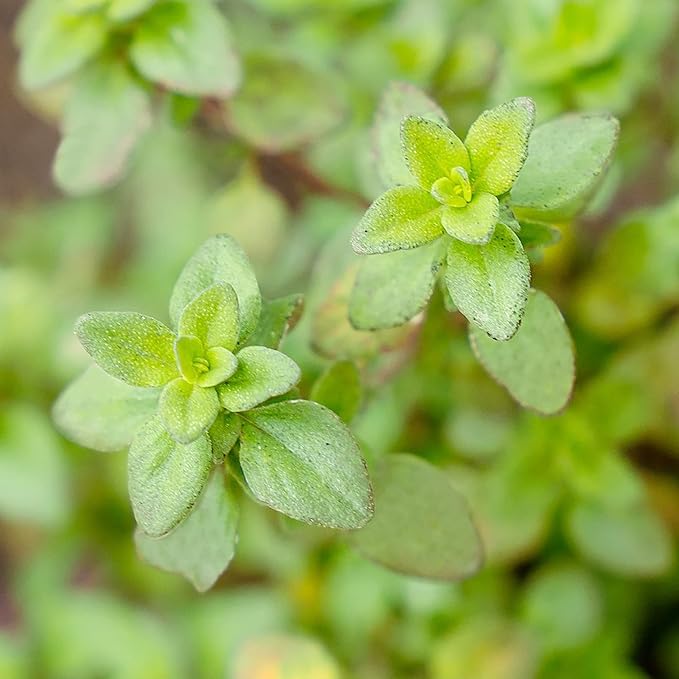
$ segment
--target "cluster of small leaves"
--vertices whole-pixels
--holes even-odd
[[[557,412],[568,402],[574,377],[573,349],[568,331],[556,306],[545,294],[531,289],[530,254],[555,241],[554,225],[568,221],[581,211],[600,183],[610,161],[618,136],[618,121],[607,115],[567,115],[534,128],[535,108],[531,99],[518,98],[483,113],[471,126],[463,143],[448,127],[439,106],[410,86],[394,84],[386,91],[374,127],[375,158],[379,175],[389,187],[370,207],[354,230],[351,245],[363,257],[349,301],[349,317],[355,329],[379,330],[404,324],[424,309],[438,280],[453,307],[468,319],[473,348],[484,366],[520,403],[544,413]]]
[[[112,184],[123,174],[131,152],[151,123],[153,112],[153,89],[159,88],[182,97],[206,97],[227,98],[240,82],[240,64],[234,52],[228,24],[212,0],[30,0],[17,23],[16,39],[21,49],[19,77],[22,88],[32,92],[65,83],[69,90],[62,121],[63,138],[56,156],[54,174],[57,184],[70,193],[82,193]]]
[[[237,482],[257,501],[301,521],[349,531],[364,526],[373,514],[372,492],[365,465],[352,434],[335,413],[315,402],[289,398],[301,376],[297,363],[276,349],[300,305],[297,296],[262,305],[258,284],[243,251],[230,237],[222,235],[208,240],[188,262],[174,288],[170,302],[171,327],[139,313],[95,312],[80,317],[75,328],[79,339],[96,364],[64,391],[54,407],[55,420],[63,432],[79,444],[108,451],[129,445],[129,493],[138,527],[137,542],[141,554],[150,562],[188,576],[200,590],[209,588],[231,560],[236,544],[238,508]]]

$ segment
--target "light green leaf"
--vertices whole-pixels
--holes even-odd
[[[484,191],[498,196],[510,190],[526,159],[529,137],[535,121],[535,104],[530,98],[523,97],[514,99],[495,108],[482,113],[472,125],[464,142],[470,156],[475,192]]]
[[[619,135],[619,122],[612,116],[605,114],[569,114],[537,127],[531,135],[526,162],[512,190],[511,197],[512,206],[521,217],[548,220],[566,221],[572,218],[585,206],[587,201],[598,187],[611,161]]]
[[[177,325],[185,307],[203,291],[216,283],[226,283],[232,286],[236,293],[240,317],[239,344],[243,344],[257,326],[261,307],[261,297],[257,281],[246,255],[236,241],[226,234],[220,234],[210,238],[202,245],[185,266],[174,287],[170,302],[170,314],[173,324]]]
[[[444,233],[441,223],[441,214],[442,206],[426,191],[419,187],[409,186],[399,186],[388,191],[381,196],[370,206],[353,232],[351,242],[353,249],[360,254],[376,254],[419,247],[439,237]]]
[[[240,65],[233,49],[229,27],[224,17],[210,0],[176,0],[169,3],[161,3],[151,9],[144,17],[134,34],[130,48],[130,58],[138,70],[147,78],[170,90],[189,95],[228,98],[240,83]]]
[[[470,324],[469,329],[470,341],[475,354],[487,371],[522,405],[544,414],[553,414],[564,408],[570,397],[575,377],[575,364],[573,343],[563,318],[556,304],[546,295],[540,291],[530,290],[524,316],[517,333],[508,341],[497,341],[491,338],[482,330]]]
[[[496,340],[509,340],[517,330],[524,313],[530,281],[530,266],[517,235],[505,225],[497,224],[493,238],[487,245],[473,245],[454,240],[449,245],[445,281],[453,302],[462,314]]]
[[[410,116],[404,119],[401,128],[401,140],[403,154],[410,172],[421,187],[429,191],[434,183],[442,177],[449,177],[455,167],[462,167],[465,171],[470,172],[470,164],[468,152],[461,140],[456,136],[454,132],[444,125],[426,118]]]
[[[230,350],[235,348],[239,333],[239,319],[238,300],[235,292],[231,284],[219,282],[204,290],[184,308],[178,323],[178,335],[191,335],[200,339],[205,348],[220,347]]]
[[[80,376],[66,387],[54,404],[53,418],[58,428],[66,437],[82,446],[105,452],[114,452],[128,447],[135,433],[156,411],[159,395],[159,389],[134,387],[111,377],[97,366],[92,365]]]
[[[311,400],[321,404],[336,413],[344,422],[349,423],[354,418],[361,404],[362,396],[362,388],[360,372],[353,361],[337,361],[329,366],[314,383],[310,396]]]
[[[241,421],[237,414],[221,411],[210,428],[209,435],[212,445],[212,451],[213,459],[216,464],[220,464],[233,448],[240,435],[241,427]]]
[[[115,183],[125,171],[131,154],[140,139],[150,126],[152,120],[150,98],[145,89],[124,65],[108,61],[88,70],[78,81],[73,95],[68,101],[63,120],[63,137],[57,151],[53,172],[55,180],[64,191],[73,194],[82,194],[109,186]]]
[[[92,312],[82,316],[77,320],[75,330],[82,345],[99,366],[112,376],[134,386],[147,387],[163,386],[178,375],[174,353],[174,336],[169,328],[153,318],[132,312]]]
[[[414,179],[405,163],[401,148],[401,126],[405,116],[417,116],[445,124],[447,119],[445,114],[436,103],[414,85],[403,82],[392,82],[386,88],[381,98],[372,129],[372,134],[375,159],[379,176],[385,189],[401,184],[414,184]]]
[[[334,413],[320,405],[307,401],[287,401],[255,409],[243,415],[240,455],[240,462],[249,487],[259,501],[293,518],[333,528],[354,529],[361,527],[371,518],[373,510],[371,489],[366,469],[358,447],[349,430]]]
[[[228,380],[236,371],[238,367],[238,361],[235,355],[228,350],[222,347],[212,347],[206,351],[205,356],[209,366],[209,370],[202,374],[198,375],[196,382],[197,385],[204,388],[216,386]]]
[[[269,301],[264,301],[257,328],[247,341],[249,345],[268,347],[274,349],[278,349],[288,332],[294,328],[303,312],[304,302],[304,295],[295,293],[290,295]]]
[[[575,564],[565,562],[544,566],[532,575],[526,584],[520,606],[520,615],[524,623],[534,631],[544,649],[549,652],[575,649],[594,637],[601,627],[602,619],[602,597],[596,580],[588,570]]]
[[[496,197],[489,193],[480,192],[476,194],[466,206],[458,208],[447,205],[442,209],[441,218],[443,227],[450,236],[466,243],[479,244],[485,244],[491,239],[496,225],[499,221],[500,213],[499,203]]]
[[[158,408],[158,412],[162,422],[167,431],[174,439],[180,443],[188,444],[194,441],[207,431],[214,421],[219,411],[219,401],[216,390],[212,388],[205,388],[191,384],[180,377],[168,383],[161,393]]]
[[[239,412],[248,410],[273,397],[284,394],[297,384],[301,376],[300,369],[294,361],[283,353],[264,347],[245,347],[237,354],[238,364],[237,370],[228,382],[218,387],[219,397],[222,406],[228,411]]]
[[[99,14],[72,15],[55,9],[47,12],[35,26],[32,32],[26,35],[19,64],[19,79],[23,87],[29,90],[44,88],[74,73],[94,57],[103,47],[107,36],[106,23]]]
[[[446,244],[442,238],[431,243],[414,249],[364,257],[360,262],[358,272],[349,303],[349,319],[355,328],[365,330],[374,330],[394,327],[404,324],[423,310],[432,294],[437,274],[446,256]]]
[[[269,153],[279,153],[299,147],[322,136],[337,126],[345,116],[346,106],[341,97],[341,88],[336,87],[331,74],[311,67],[299,60],[276,53],[257,52],[246,55],[244,67],[245,75],[242,87],[225,105],[225,120],[230,129],[255,147]],[[325,92],[323,97],[317,96],[320,91]],[[263,97],[267,102],[266,106],[262,106]]]
[[[154,417],[138,431],[130,447],[128,462],[128,480],[130,497],[135,518],[141,529],[150,537],[160,537],[168,533],[191,512],[207,481],[212,463],[211,445],[207,434],[186,445],[176,442],[164,428],[159,417]]]
[[[198,592],[204,592],[211,588],[226,569],[235,554],[239,508],[234,490],[225,479],[224,470],[219,467],[212,472],[203,492],[189,516],[170,534],[161,538],[151,538],[138,528],[135,533],[135,542],[141,558],[159,568],[181,575],[190,581]]]
[[[628,577],[654,577],[664,572],[671,566],[673,559],[673,548],[671,538],[666,527],[647,505],[642,504],[616,510],[609,509],[593,504],[580,504],[573,508],[567,519],[569,534],[576,547],[585,557],[606,570]]]
[[[119,22],[128,21],[137,17],[151,8],[159,0],[111,0],[107,13],[109,18],[114,21]]]
[[[408,575],[444,580],[457,580],[471,575],[479,569],[483,560],[482,546],[465,501],[457,492],[446,475],[430,464],[411,455],[391,454],[382,459],[374,474],[375,500],[375,515],[368,525],[350,536],[349,541],[361,554],[391,569]]]

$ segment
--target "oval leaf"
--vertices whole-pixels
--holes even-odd
[[[465,317],[496,340],[506,340],[512,337],[519,327],[525,308],[530,281],[530,266],[520,241],[516,234],[503,224],[497,224],[493,238],[485,245],[475,245],[453,240],[449,246],[445,282],[454,304]]]
[[[365,465],[352,434],[336,415],[321,405],[307,401],[296,400],[265,406],[244,414],[241,437],[240,462],[248,485],[255,497],[264,504],[295,519],[332,528],[355,529],[365,525],[372,516],[373,510],[371,489]]]
[[[167,384],[161,394],[158,406],[158,413],[168,433],[178,442],[187,444],[195,440],[205,432],[213,423],[219,411],[219,400],[215,389],[191,384],[180,377]]]
[[[515,335],[507,341],[497,341],[490,338],[485,332],[470,324],[469,329],[470,342],[478,359],[489,373],[522,405],[545,414],[553,414],[562,409],[570,398],[575,377],[575,363],[572,340],[560,311],[554,302],[542,292],[531,289],[521,325]]]
[[[176,442],[166,431],[158,417],[153,417],[135,436],[130,447],[128,462],[128,481],[130,497],[135,518],[141,529],[149,536],[160,537],[166,534],[181,522],[191,511],[205,486],[212,463],[212,451],[208,436],[204,435],[187,445]]]
[[[190,515],[170,534],[161,538],[151,538],[138,528],[135,534],[135,541],[140,557],[154,566],[181,575],[190,581],[198,592],[208,591],[227,568],[235,553],[239,508],[234,491],[226,484],[223,469],[214,470],[201,496]]]
[[[409,575],[444,580],[457,580],[471,575],[479,569],[483,560],[482,546],[465,501],[457,492],[446,475],[430,464],[412,455],[386,455],[378,466],[374,476],[375,496],[375,516],[368,525],[350,536],[349,541],[364,556],[393,570]]]

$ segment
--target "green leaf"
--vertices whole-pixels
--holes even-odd
[[[239,344],[241,346],[257,326],[261,307],[261,297],[257,281],[246,255],[238,244],[228,235],[220,234],[210,238],[202,245],[185,266],[174,287],[170,302],[170,314],[173,324],[177,325],[185,307],[202,292],[216,283],[230,284],[237,294],[240,319]]]
[[[401,186],[389,190],[381,196],[370,206],[353,232],[351,242],[353,249],[360,254],[376,254],[419,247],[436,239],[444,233],[441,224],[441,214],[442,206],[427,192],[419,187],[409,186]]]
[[[361,404],[362,396],[362,388],[360,372],[353,361],[337,361],[328,367],[313,385],[310,396],[311,400],[321,404],[336,413],[344,422],[349,423],[354,418]]]
[[[431,243],[415,249],[363,257],[359,265],[358,272],[349,303],[349,319],[355,328],[363,330],[373,330],[401,326],[424,309],[432,294],[437,274],[446,256],[446,244],[442,238]]]
[[[130,57],[135,66],[146,78],[161,85],[167,89],[189,95],[228,98],[240,83],[240,65],[233,49],[229,27],[222,14],[210,0],[175,0],[168,3],[160,3],[146,14],[134,34],[130,48]]]
[[[450,176],[454,168],[461,167],[466,171],[470,172],[470,162],[468,152],[461,140],[456,136],[454,132],[444,125],[426,118],[410,116],[404,119],[401,128],[401,140],[404,157],[409,170],[421,187],[429,191],[438,179]]]
[[[184,308],[178,323],[178,335],[191,335],[199,338],[206,348],[221,346],[231,351],[235,348],[239,333],[239,322],[238,299],[232,286],[227,283],[217,283],[204,290]]]
[[[274,349],[278,349],[289,331],[295,327],[303,311],[304,303],[304,295],[295,293],[290,295],[269,301],[264,300],[258,326],[248,340],[249,345],[268,347]]]
[[[207,435],[203,435],[191,443],[183,445],[174,440],[162,425],[159,417],[154,417],[136,434],[130,448],[128,462],[128,480],[130,497],[135,518],[141,529],[150,537],[160,537],[168,533],[188,516],[200,496],[207,481],[212,463],[211,445]]]
[[[525,309],[530,281],[530,267],[518,236],[505,225],[497,224],[493,238],[487,245],[473,245],[454,240],[449,245],[445,281],[451,297],[459,311],[471,322],[478,326],[495,340],[509,340],[518,329]]]
[[[187,444],[194,441],[207,431],[214,421],[219,411],[219,401],[216,390],[212,388],[205,388],[191,384],[180,377],[168,383],[161,393],[158,408],[160,418],[167,431],[177,442]]]
[[[484,191],[498,196],[510,190],[526,159],[529,137],[535,121],[535,104],[530,98],[523,97],[514,99],[495,108],[482,113],[472,125],[464,142],[470,156],[475,192]]]
[[[534,630],[545,650],[550,652],[574,649],[589,641],[599,631],[602,621],[602,598],[596,579],[587,569],[574,564],[564,562],[543,566],[529,578],[523,593],[520,608],[521,618],[527,626]]]
[[[375,500],[375,515],[368,525],[350,536],[350,543],[364,556],[400,573],[439,580],[457,580],[471,575],[479,569],[483,560],[482,546],[465,501],[457,492],[446,475],[430,464],[411,455],[391,454],[382,459],[374,474]]]
[[[152,119],[150,98],[145,89],[123,64],[107,62],[93,67],[80,77],[65,109],[63,124],[63,137],[57,151],[53,171],[56,183],[66,192],[72,194],[81,194],[111,186],[124,174],[133,150],[151,124]]]
[[[401,125],[406,116],[416,116],[445,124],[447,120],[446,115],[436,103],[415,86],[404,82],[391,82],[382,95],[371,132],[373,141],[374,155],[379,176],[385,189],[401,184],[414,184],[414,179],[404,161],[401,144]]]
[[[673,548],[671,538],[666,527],[650,508],[643,504],[615,510],[609,509],[593,504],[580,504],[572,509],[567,520],[570,537],[579,551],[588,559],[597,565],[611,572],[628,577],[654,577],[664,572],[671,566],[673,559]]]
[[[341,88],[335,86],[332,75],[318,69],[319,60],[311,61],[313,68],[299,60],[286,55],[255,52],[247,55],[244,67],[245,75],[242,87],[225,105],[225,119],[229,128],[253,146],[268,153],[279,153],[299,147],[322,136],[337,126],[345,116],[346,106],[341,96]],[[317,96],[320,91],[325,92],[323,97]],[[264,99],[267,106],[261,106]]]
[[[107,12],[109,19],[118,22],[124,22],[135,18],[147,11],[159,1],[157,0],[111,0]]]
[[[147,387],[155,387],[162,386],[177,376],[178,372],[175,364],[174,347],[174,336],[171,330],[156,319],[133,312],[92,312],[82,316],[77,320],[75,330],[81,344],[99,366],[112,376],[134,386]]]
[[[198,592],[204,592],[211,588],[226,569],[235,554],[239,508],[234,489],[226,482],[223,469],[217,468],[212,473],[203,492],[189,516],[170,534],[161,538],[151,538],[138,529],[135,533],[135,543],[141,558],[154,566],[181,575],[190,581]]]
[[[19,79],[22,86],[28,90],[44,88],[74,73],[94,57],[103,48],[107,35],[106,23],[100,15],[94,14],[73,15],[57,10],[55,2],[55,8],[46,12],[36,24],[31,32],[25,36],[19,67]]]
[[[66,437],[82,446],[105,452],[114,452],[128,447],[135,433],[156,411],[159,395],[158,389],[134,387],[113,378],[93,364],[60,394],[53,407],[53,418],[58,428]]]
[[[243,415],[240,455],[240,462],[249,487],[260,502],[295,519],[334,528],[355,529],[365,525],[373,514],[372,495],[366,468],[358,447],[351,433],[336,415],[322,406],[308,401],[288,401],[255,409]]]
[[[441,212],[441,219],[443,227],[450,236],[466,243],[479,244],[485,244],[491,239],[496,225],[499,221],[500,215],[500,207],[497,199],[493,194],[481,192],[476,194],[471,201],[464,207],[455,207],[446,205]]]
[[[228,382],[218,387],[219,397],[222,406],[228,411],[239,412],[248,410],[273,397],[284,394],[297,384],[301,376],[300,369],[294,361],[283,353],[264,347],[245,347],[237,354],[238,364],[237,370]]]
[[[520,226],[519,237],[525,249],[545,247],[557,243],[561,238],[561,232],[556,228],[549,225],[535,222],[530,222],[522,220]]]
[[[236,372],[238,365],[238,361],[235,355],[228,350],[222,347],[212,347],[206,351],[205,356],[209,366],[209,370],[197,377],[196,384],[201,387],[207,388],[216,386],[228,380]]]
[[[565,221],[574,217],[585,205],[599,185],[611,161],[619,135],[619,122],[608,114],[569,114],[537,127],[531,135],[526,162],[512,190],[511,197],[512,207],[523,217],[536,219]]]
[[[490,338],[484,331],[472,325],[468,326],[470,341],[475,354],[487,371],[522,405],[544,414],[553,414],[564,408],[570,397],[575,377],[575,364],[573,343],[563,318],[556,304],[546,295],[540,291],[530,290],[524,316],[517,333],[508,341],[497,341]]]
[[[241,427],[241,421],[237,414],[221,411],[210,428],[209,435],[212,445],[212,453],[215,464],[220,464],[226,457],[233,448],[240,435]]]

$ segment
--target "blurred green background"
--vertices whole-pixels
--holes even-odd
[[[0,251],[0,676],[68,679],[196,677],[242,679],[679,679],[679,224],[679,4],[674,0],[226,0],[218,5],[230,22],[244,71],[243,85],[227,102],[166,96],[118,186],[79,198],[64,197],[52,184],[50,170],[65,93],[58,88],[28,95],[17,86],[13,25],[23,2],[2,0],[0,22]],[[357,360],[366,392],[353,428],[371,455],[410,451],[443,468],[470,503],[487,552],[485,568],[463,583],[435,583],[397,575],[365,561],[334,535],[288,521],[252,503],[244,504],[237,558],[212,591],[200,596],[179,578],[143,564],[134,553],[124,454],[93,453],[66,442],[51,424],[50,408],[58,392],[89,363],[72,334],[73,319],[89,309],[131,309],[166,319],[165,301],[184,262],[209,234],[230,232],[249,253],[267,297],[305,291],[306,312],[284,347],[304,368],[303,393],[332,358]],[[380,95],[391,80],[413,82],[439,101],[460,134],[485,107],[517,95],[534,97],[540,122],[568,110],[609,110],[621,119],[623,133],[613,169],[585,216],[560,228],[563,237],[535,265],[535,284],[559,302],[577,344],[578,380],[572,403],[561,415],[546,419],[520,410],[483,372],[471,355],[462,318],[447,313],[438,295],[422,323],[397,336],[353,331],[345,317],[352,260],[346,236],[379,190],[371,163],[370,126]]]

